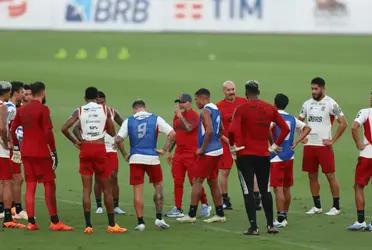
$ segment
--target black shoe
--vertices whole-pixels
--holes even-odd
[[[279,232],[279,231],[276,227],[272,226],[267,226],[267,233],[270,234],[278,234]]]
[[[259,230],[258,228],[254,229],[253,229],[251,226],[248,230],[243,233],[244,235],[253,236],[259,236]]]
[[[233,210],[232,205],[230,201],[224,201],[223,204],[223,209],[226,210]]]

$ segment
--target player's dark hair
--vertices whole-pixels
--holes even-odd
[[[98,95],[98,89],[95,87],[88,87],[85,91],[85,98],[88,100],[92,100],[97,99]]]
[[[205,88],[202,88],[200,89],[195,92],[195,96],[203,96],[210,97],[210,92],[209,90]]]
[[[12,97],[14,94],[14,93],[19,91],[24,88],[24,83],[20,81],[11,81],[12,88],[11,95]]]
[[[132,107],[134,109],[141,108],[145,108],[146,106],[145,102],[142,100],[137,100],[133,102]]]
[[[311,80],[311,84],[315,84],[319,86],[320,87],[325,87],[326,84],[324,79],[320,77],[316,77]]]
[[[26,90],[31,90],[31,88],[29,84],[24,84],[23,88]]]
[[[46,87],[44,83],[40,81],[39,81],[32,83],[30,86],[31,91],[33,96],[37,96],[43,91],[45,91]]]
[[[275,96],[275,105],[278,109],[283,110],[286,108],[289,102],[289,98],[285,95],[280,93]]]
[[[97,93],[97,97],[100,98],[104,98],[105,100],[106,96],[105,93],[101,91],[98,91]]]

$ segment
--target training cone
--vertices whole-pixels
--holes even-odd
[[[77,51],[77,55],[76,53],[75,58],[79,60],[83,60],[87,58],[88,55],[86,50],[84,49],[80,49]]]
[[[96,58],[100,60],[104,60],[108,58],[108,51],[106,47],[101,47],[98,52],[96,56]]]
[[[122,47],[118,54],[118,59],[121,60],[128,60],[130,56],[128,49],[124,47],[123,49]]]
[[[56,58],[54,59],[57,59],[62,60],[67,58],[67,51],[65,49],[61,48],[57,51],[57,52],[54,57]]]

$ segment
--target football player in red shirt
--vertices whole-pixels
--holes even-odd
[[[13,155],[13,159],[16,163],[20,155],[19,148],[19,142],[16,135],[16,129],[21,125],[24,129],[24,133],[21,150],[22,160],[25,172],[26,188],[26,208],[28,215],[28,222],[27,229],[31,231],[40,229],[35,220],[35,196],[38,183],[43,183],[45,191],[45,199],[48,209],[51,221],[50,230],[55,231],[71,231],[73,228],[64,224],[59,218],[57,214],[55,171],[58,165],[58,161],[52,123],[50,117],[50,112],[48,107],[44,105],[46,98],[45,84],[41,82],[36,82],[31,85],[33,99],[29,104],[24,106],[19,109],[13,122],[11,128],[11,134],[14,142]]]
[[[174,184],[174,193],[175,207],[168,212],[165,216],[172,218],[178,218],[184,216],[182,208],[183,186],[186,174],[187,173],[191,186],[195,176],[196,160],[195,153],[197,149],[199,119],[199,115],[196,111],[192,109],[192,96],[183,92],[176,101],[175,99],[176,104],[175,113],[173,121],[173,127],[176,133],[176,139],[171,148],[171,151],[175,145],[176,149],[174,155],[170,154],[167,158],[168,162],[172,167],[172,172]],[[201,214],[202,217],[210,217],[211,208],[208,204],[204,188],[202,189],[201,200],[202,205]]]
[[[221,138],[223,146],[223,151],[224,151],[221,163],[219,167],[219,183],[223,199],[223,205],[224,209],[232,209],[232,205],[230,199],[228,195],[228,180],[233,164],[233,159],[232,154],[230,151],[228,133],[231,123],[234,112],[237,107],[247,102],[247,98],[237,97],[236,94],[236,87],[233,81],[227,81],[223,83],[223,91],[225,98],[216,104],[219,109],[221,114],[222,121],[224,128],[224,134]],[[255,199],[258,209],[260,209],[260,199],[257,184],[255,181]]]
[[[269,234],[278,233],[278,231],[273,224],[273,201],[271,193],[268,189],[270,172],[270,163],[269,140],[271,135],[270,130],[271,123],[274,122],[280,129],[280,134],[274,144],[270,147],[270,151],[279,152],[279,145],[281,145],[289,132],[289,127],[274,106],[258,99],[260,93],[258,81],[249,81],[246,85],[246,94],[248,102],[238,107],[235,112],[229,134],[229,141],[231,146],[245,147],[237,152],[237,164],[239,171],[241,185],[243,189],[245,204],[251,227],[244,233],[247,235],[259,235],[256,219],[256,211],[254,201],[253,189],[254,183],[254,175],[256,175],[258,184],[267,221],[267,229]]]

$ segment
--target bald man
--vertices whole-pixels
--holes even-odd
[[[228,193],[228,180],[234,161],[231,152],[230,153],[228,134],[234,112],[237,107],[247,102],[246,98],[238,97],[236,95],[236,87],[233,81],[225,81],[223,84],[223,89],[224,99],[217,103],[217,106],[220,111],[223,125],[224,129],[224,135],[221,137],[223,145],[223,155],[221,163],[219,167],[219,184],[220,188],[223,198],[223,205],[224,209],[232,209],[232,205]]]

